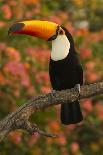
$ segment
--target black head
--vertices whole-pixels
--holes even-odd
[[[68,30],[64,27],[60,26],[58,26],[56,32],[56,34],[50,38],[49,39],[48,41],[51,41],[56,39],[58,35],[66,35],[70,43],[72,50],[74,47],[74,41],[72,36]]]

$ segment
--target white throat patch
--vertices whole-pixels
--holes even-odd
[[[55,61],[62,60],[67,57],[67,56],[69,52],[70,47],[70,43],[67,37],[65,36],[67,35],[58,35],[56,39],[52,41],[52,48],[51,55],[51,59]]]

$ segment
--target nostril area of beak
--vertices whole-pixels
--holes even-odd
[[[8,35],[11,33],[21,30],[22,30],[22,28],[26,25],[23,23],[18,23],[13,25],[9,28],[8,33]]]

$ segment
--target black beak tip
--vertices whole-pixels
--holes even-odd
[[[26,25],[23,23],[18,23],[13,25],[9,28],[8,33],[8,35],[12,34],[12,33],[17,31],[22,30],[22,28]]]

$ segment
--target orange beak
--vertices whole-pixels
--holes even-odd
[[[17,23],[13,25],[9,28],[8,34],[25,34],[33,36],[44,39],[44,40],[48,40],[54,36],[56,35],[57,29],[59,25],[53,22],[45,21],[33,20],[29,20],[31,21],[22,21]]]

